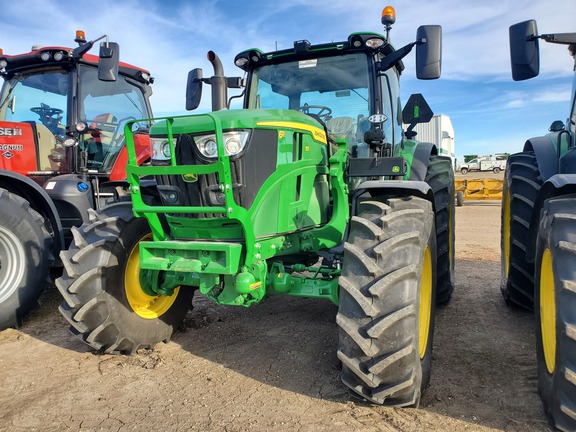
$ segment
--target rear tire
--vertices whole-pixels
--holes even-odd
[[[494,167],[493,170],[494,174],[499,174],[501,170],[499,167]]]
[[[570,431],[576,430],[576,245],[576,195],[565,198],[550,199],[545,205],[543,216],[540,223],[538,238],[535,285],[536,338],[538,367],[538,389],[547,416],[551,425],[561,430]]]
[[[0,330],[10,327],[18,327],[22,325],[22,320],[26,313],[37,306],[39,297],[49,281],[49,273],[53,260],[53,255],[51,250],[52,238],[47,231],[43,217],[30,207],[28,201],[3,189],[0,189]]]
[[[175,329],[181,326],[187,312],[191,307],[193,288],[181,287],[171,296],[148,296],[140,289],[138,243],[149,237],[151,232],[146,219],[134,217],[130,203],[111,204],[100,212],[90,211],[90,222],[72,230],[74,238],[69,250],[60,254],[65,268],[63,276],[55,282],[65,301],[60,305],[60,311],[70,324],[71,331],[91,347],[99,352],[117,354],[132,354],[141,348],[150,348],[162,341],[167,342]]]
[[[342,362],[342,381],[356,394],[372,403],[396,406],[418,406],[422,392],[429,380],[431,363],[435,310],[435,284],[436,252],[434,221],[431,203],[420,198],[411,197],[400,199],[390,199],[386,203],[371,201],[360,203],[358,215],[352,218],[349,238],[345,244],[343,271],[340,281],[340,294],[337,320],[340,330],[338,357]]]
[[[468,169],[466,168],[461,168],[461,170],[460,170],[462,175],[466,175],[468,173]]]
[[[454,174],[451,159],[443,156],[431,156],[425,181],[429,184],[434,194],[435,206],[435,219],[437,250],[437,273],[436,302],[440,305],[449,304],[454,289],[455,241],[455,229]]]
[[[540,189],[542,182],[535,157],[533,152],[525,152],[512,155],[508,160],[504,179],[501,218],[501,291],[505,300],[508,305],[531,310],[534,304],[534,264],[532,258],[526,255],[531,236],[530,223],[534,209],[534,202]]]

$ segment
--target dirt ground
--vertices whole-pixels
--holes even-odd
[[[195,298],[196,308],[187,318],[187,330],[176,334],[171,342],[131,357],[94,354],[68,332],[66,323],[57,310],[60,295],[53,289],[45,294],[41,308],[30,315],[21,329],[0,331],[0,431],[269,431],[273,430],[300,431],[545,431],[547,426],[536,390],[536,371],[532,315],[506,308],[499,291],[499,222],[500,206],[498,202],[466,202],[463,207],[457,207],[456,286],[452,302],[437,311],[432,377],[419,409],[394,409],[367,405],[352,398],[339,380],[339,366],[336,356],[337,338],[336,307],[328,302],[278,297],[250,309],[214,306],[201,298]]]

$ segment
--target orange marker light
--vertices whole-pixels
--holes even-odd
[[[391,6],[387,6],[383,9],[382,13],[382,17],[381,20],[382,24],[387,26],[391,25],[395,23],[395,9]]]
[[[81,39],[85,39],[85,32],[82,30],[76,30],[76,38]]]
[[[0,55],[3,55],[3,49],[0,48]]]

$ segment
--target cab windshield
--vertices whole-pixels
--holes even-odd
[[[349,145],[355,146],[354,143],[362,144],[364,132],[369,129],[368,117],[370,113],[369,78],[369,64],[366,55],[359,53],[345,56],[324,57],[263,66],[254,70],[251,80],[247,108],[256,109],[289,109],[298,110],[318,118],[324,122],[329,133],[340,136],[347,136]]]
[[[88,126],[87,131],[81,138],[80,147],[87,152],[87,169],[102,172],[109,172],[119,152],[124,145],[124,127],[127,121],[151,118],[142,89],[121,75],[115,82],[99,81],[97,68],[82,66],[80,70],[79,109],[79,120]]]
[[[99,81],[97,68],[81,64],[79,68],[78,109],[78,119],[73,119],[70,110],[69,99],[71,73],[60,69],[24,74],[17,74],[4,84],[0,101],[0,120],[31,123],[38,141],[39,170],[60,171],[65,155],[63,144],[67,131],[74,130],[74,126],[66,123],[79,121],[87,125],[86,131],[80,138],[79,146],[87,159],[87,169],[97,172],[109,172],[119,152],[124,144],[124,127],[127,121],[152,117],[142,88],[125,77],[120,75],[115,82]]]

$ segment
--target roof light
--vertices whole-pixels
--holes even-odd
[[[76,30],[76,34],[75,41],[76,42],[80,45],[82,45],[86,43],[85,32],[82,30]]]
[[[3,55],[3,49],[0,48],[0,55]]]
[[[7,67],[8,63],[6,59],[1,59],[0,62],[0,69],[3,69]]]
[[[388,26],[389,26],[395,23],[395,9],[391,6],[386,6],[383,10],[382,12],[382,16],[381,21],[383,25]]]
[[[40,57],[43,61],[47,61],[50,60],[51,56],[50,52],[46,51],[44,53],[43,51]]]
[[[246,65],[249,61],[248,58],[244,57],[240,57],[236,59],[235,64],[236,66],[241,68],[242,67]]]
[[[373,38],[366,40],[365,44],[370,48],[375,49],[379,48],[380,47],[384,44],[384,40],[380,38]]]
[[[61,61],[63,59],[64,55],[64,53],[60,51],[59,51],[54,54],[54,60],[59,61]]]

